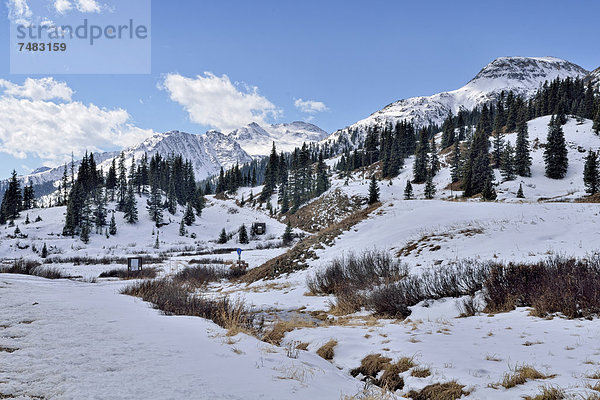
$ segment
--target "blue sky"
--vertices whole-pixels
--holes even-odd
[[[0,100],[0,177],[6,177],[14,167],[20,174],[41,165],[61,162],[73,151],[79,155],[85,148],[111,150],[128,141],[121,136],[131,134],[131,141],[149,133],[177,129],[199,134],[213,127],[222,128],[238,122],[235,117],[227,123],[211,117],[220,107],[220,95],[202,100],[208,84],[214,84],[232,96],[231,101],[246,108],[258,107],[263,122],[285,122],[307,119],[330,132],[355,122],[395,100],[459,88],[495,57],[511,55],[560,57],[592,70],[600,65],[600,54],[597,50],[597,17],[600,13],[600,2],[585,1],[559,2],[549,1],[418,1],[244,1],[152,0],[152,73],[144,75],[55,75],[52,86],[64,82],[62,98],[35,100],[58,103],[69,112],[95,113],[92,117],[111,121],[81,121],[80,133],[63,119],[56,122],[61,136],[60,124],[69,125],[69,139],[55,148],[42,153],[34,151],[35,142],[21,148],[22,143],[40,141],[40,146],[50,149],[49,132],[23,132],[21,136],[10,135],[11,120],[2,124],[2,116],[29,109],[5,106]],[[9,60],[0,64],[0,80],[23,86],[26,78],[41,79],[48,75],[10,75]],[[0,21],[0,40],[5,48],[9,47],[8,8],[26,0],[10,0],[2,5],[4,14]],[[99,123],[106,130],[116,129],[120,138],[118,143],[109,143],[112,133],[89,135],[87,130]],[[300,99],[313,110],[305,113],[294,104]],[[26,127],[29,116],[23,114],[18,121]],[[223,105],[236,112],[235,105]]]

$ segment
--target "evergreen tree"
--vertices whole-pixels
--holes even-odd
[[[290,244],[292,242],[293,238],[293,233],[291,225],[292,224],[288,221],[286,228],[282,237],[283,243],[286,245]]]
[[[17,225],[15,229],[14,234],[15,237],[19,237],[21,235],[21,231],[18,225]]]
[[[407,180],[407,181],[404,192],[404,199],[407,200],[411,200],[413,197],[413,189],[410,180]]]
[[[369,195],[368,204],[371,205],[378,202],[379,200],[379,193],[380,191],[374,174],[373,174],[370,182],[369,189]]]
[[[124,215],[127,222],[132,224],[137,222],[138,220],[137,202],[135,196],[133,181],[130,179],[128,186],[126,197],[124,205]]]
[[[416,149],[414,166],[413,171],[413,183],[424,183],[427,177],[428,163],[429,144],[428,137],[428,132],[424,127],[420,132],[419,137],[419,141]]]
[[[433,199],[436,192],[436,188],[434,183],[433,180],[433,174],[430,170],[429,172],[426,181],[424,190],[424,194],[426,199]]]
[[[531,164],[531,159],[529,147],[528,134],[528,129],[526,121],[524,116],[522,116],[517,127],[518,131],[516,142],[515,155],[515,172],[520,176],[528,177],[532,175],[530,170]]]
[[[85,223],[84,223],[81,228],[80,238],[82,241],[82,242],[86,244],[89,243],[90,237],[90,231],[89,224]]]
[[[127,173],[125,165],[125,157],[124,153],[121,153],[119,158],[118,171],[117,188],[118,194],[117,199],[118,203],[117,208],[120,212],[124,210],[125,201],[127,192]]]
[[[18,218],[22,209],[22,193],[20,188],[20,184],[15,170],[13,170],[9,182],[8,187],[4,194],[2,202],[0,206],[1,212],[5,220],[13,220]]]
[[[160,190],[157,185],[153,185],[151,189],[151,194],[149,199],[147,202],[147,209],[149,213],[151,220],[154,221],[156,226],[159,227],[162,222],[163,215],[162,211],[162,197],[160,193]]]
[[[519,198],[525,198],[522,187],[522,184],[520,184],[517,193],[516,197]]]
[[[483,190],[482,191],[482,197],[483,199],[488,201],[492,201],[496,199],[497,195],[492,183],[492,180],[488,177],[485,181]]]
[[[156,232],[156,237],[154,247],[155,249],[159,249],[160,248],[159,231]]]
[[[481,119],[472,141],[469,152],[468,157],[465,162],[463,184],[464,192],[464,196],[469,197],[481,192],[484,189],[485,181],[488,180],[492,181],[493,176],[489,160],[489,144],[488,135],[485,131]]]
[[[185,213],[183,217],[183,222],[184,220],[185,225],[191,226],[194,223],[195,219],[195,215],[191,203],[187,203],[187,205]]]
[[[568,153],[562,127],[559,120],[553,116],[550,121],[547,139],[547,144],[544,153],[546,176],[553,179],[561,179],[565,177],[568,167]]]
[[[117,228],[114,213],[113,211],[111,218],[109,226],[109,231],[108,231],[110,235],[116,235],[117,231]]]
[[[115,159],[113,158],[107,174],[105,186],[110,196],[111,201],[114,201],[115,197],[115,190],[117,186],[117,182],[116,167]]]
[[[503,177],[504,181],[510,181],[516,179],[515,169],[515,165],[514,152],[512,147],[509,141],[505,146],[503,152],[502,152],[500,168],[502,177]]]
[[[225,228],[224,227],[220,233],[217,243],[222,244],[223,244],[227,243],[228,239],[228,236],[225,230]]]
[[[282,198],[281,209],[280,211],[282,215],[283,214],[287,213],[289,210],[289,201],[288,190],[286,189],[284,189]]]
[[[28,210],[35,207],[35,196],[34,189],[32,183],[28,184],[30,185],[24,187],[23,190],[22,210]]]
[[[66,205],[68,196],[68,181],[67,168],[67,164],[65,163],[62,177],[60,187],[60,191],[59,204],[57,205]]]
[[[239,243],[242,244],[247,244],[249,243],[248,234],[246,228],[244,224],[242,224],[239,230],[238,239]]]
[[[327,167],[323,159],[323,154],[324,153],[320,152],[318,158],[317,168],[316,191],[315,195],[318,196],[325,192],[329,188],[330,184],[327,172]]]
[[[494,168],[500,168],[501,164],[502,157],[504,144],[504,135],[501,130],[497,130],[494,132],[493,145],[493,149],[492,153],[493,157],[493,164]]]
[[[48,254],[48,252],[46,243],[45,242],[41,251],[41,258],[47,258]]]
[[[599,134],[600,132],[600,105],[599,105],[593,121],[593,129],[596,134]]]
[[[279,161],[276,149],[275,142],[273,142],[272,149],[266,169],[265,174],[265,179],[263,189],[261,193],[260,198],[261,202],[266,201],[273,193],[277,183],[279,163]]]
[[[462,161],[460,147],[460,143],[457,139],[454,144],[453,156],[451,168],[451,179],[452,183],[457,182],[462,179],[462,168],[463,170]]]
[[[25,223],[26,225],[30,224],[29,214],[27,214],[26,217]]]
[[[429,166],[429,171],[432,176],[435,176],[439,170],[440,169],[440,165],[439,161],[436,146],[435,139],[434,137],[431,141],[430,159]]]
[[[172,177],[169,181],[168,187],[167,198],[167,208],[170,214],[174,215],[177,211],[177,200],[175,188],[175,179]]]
[[[95,199],[95,206],[94,217],[97,231],[101,232],[103,228],[107,223],[107,201],[106,194],[102,190],[98,190],[98,193]]]
[[[597,193],[600,189],[600,178],[598,164],[598,154],[591,150],[589,150],[585,163],[584,167],[583,178],[587,194],[593,195]]]
[[[183,217],[180,223],[179,232],[179,236],[184,236],[186,235],[186,231],[185,226],[184,219]]]

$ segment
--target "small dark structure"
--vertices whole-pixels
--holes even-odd
[[[252,224],[251,229],[251,233],[255,235],[262,235],[266,233],[266,223],[258,222],[256,222]]]
[[[142,261],[142,257],[128,257],[128,270],[129,272],[140,271],[142,270],[142,266],[143,262]]]

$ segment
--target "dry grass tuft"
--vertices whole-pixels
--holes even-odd
[[[414,368],[411,372],[411,376],[419,378],[425,378],[431,375],[430,369],[425,367],[416,367],[418,368]]]
[[[594,372],[587,375],[586,374],[586,378],[591,379],[600,380],[600,370],[595,372]]]
[[[262,340],[268,343],[276,345],[280,345],[283,338],[284,338],[285,334],[299,328],[313,328],[316,326],[314,322],[305,319],[297,318],[292,318],[294,319],[283,321],[285,320],[278,321],[274,324],[272,328],[262,337]],[[308,342],[306,345],[308,346]]]
[[[404,379],[398,374],[405,372],[402,365],[398,363],[389,365],[385,370],[381,378],[374,382],[377,386],[387,390],[394,391],[403,389],[404,385]]]
[[[350,371],[351,375],[355,377],[361,374],[366,377],[373,379],[375,379],[378,373],[386,368],[390,365],[391,358],[381,356],[381,354],[370,354],[363,358],[360,367],[354,369]]]
[[[463,391],[464,385],[460,385],[455,381],[444,383],[438,383],[426,386],[420,391],[411,391],[406,395],[413,400],[454,400],[469,394],[469,392]]]
[[[505,374],[503,380],[498,384],[507,389],[526,383],[528,380],[545,379],[549,379],[554,377],[556,375],[545,375],[540,372],[531,366],[526,365],[522,365],[515,368],[513,372]]]
[[[566,396],[563,390],[559,388],[553,387],[542,387],[541,392],[537,395],[533,397],[527,396],[523,398],[526,400],[562,400],[566,398]]]
[[[334,357],[334,347],[338,344],[337,340],[332,339],[325,344],[316,351],[318,355],[326,360],[332,360]]]

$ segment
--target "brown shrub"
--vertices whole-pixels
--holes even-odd
[[[280,345],[282,340],[286,333],[290,332],[298,328],[311,328],[315,327],[315,323],[308,320],[303,319],[299,318],[292,318],[294,319],[283,321],[278,321],[274,323],[272,328],[267,332],[265,334],[262,338],[263,341],[276,345]]]
[[[61,271],[56,268],[46,267],[41,267],[40,263],[36,261],[19,259],[13,262],[12,266],[4,267],[0,267],[0,273],[20,274],[37,276],[48,279],[59,279],[68,278],[68,276],[63,274]]]
[[[399,374],[406,371],[400,363],[388,365],[383,374],[381,378],[374,382],[379,387],[392,391],[401,390],[404,386],[404,380]]]
[[[559,388],[551,387],[542,387],[541,392],[534,397],[527,396],[523,398],[526,400],[562,400],[566,398],[566,396],[563,390]]]
[[[368,378],[375,379],[379,372],[387,368],[390,364],[391,358],[381,356],[381,354],[370,354],[363,358],[359,367],[354,369],[349,372],[354,378],[360,374]]]
[[[126,280],[131,279],[152,279],[156,278],[157,274],[157,268],[145,268],[141,270],[133,271],[129,271],[126,269],[120,268],[116,268],[108,271],[102,272],[99,276],[99,278],[115,277]]]
[[[334,348],[338,343],[336,340],[332,339],[325,344],[317,350],[317,354],[321,357],[326,360],[333,360],[334,356]]]

